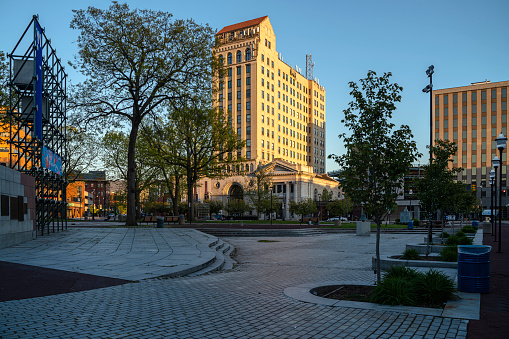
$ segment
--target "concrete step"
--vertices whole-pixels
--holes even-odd
[[[228,229],[210,228],[205,229],[200,229],[200,231],[218,237],[284,237],[311,236],[325,234],[325,232],[320,229]]]
[[[232,269],[236,263],[230,256],[235,251],[234,247],[227,243],[219,239],[210,247],[215,247],[216,253],[215,259],[210,265],[188,275],[186,276],[196,276],[205,274],[221,270]]]

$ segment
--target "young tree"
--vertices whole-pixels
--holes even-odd
[[[300,222],[301,224],[302,222],[303,216],[306,215],[314,213],[318,210],[316,204],[312,199],[308,198],[309,199],[304,199],[297,203],[293,201],[290,201],[289,211],[294,214],[301,215]]]
[[[0,108],[5,107],[10,107],[9,96],[10,89],[8,85],[9,77],[9,64],[6,60],[5,52],[0,51]]]
[[[271,172],[273,168],[269,165],[263,166],[259,165],[257,169],[248,178],[249,182],[245,189],[245,193],[254,208],[256,209],[257,217],[259,217],[260,213],[272,213],[277,210],[276,205],[279,205],[279,201],[273,194],[271,195],[270,188],[272,184],[272,177]]]
[[[235,220],[235,216],[240,215],[241,215],[245,212],[249,211],[252,207],[248,204],[242,199],[231,199],[225,208],[229,215],[233,215],[233,216]]]
[[[66,136],[67,136],[66,150],[67,160],[66,165],[67,179],[70,183],[76,180],[82,172],[89,170],[93,163],[99,155],[99,143],[87,132],[75,126],[67,126]]]
[[[161,106],[191,96],[202,97],[210,95],[210,86],[216,62],[211,49],[215,46],[214,31],[211,27],[199,25],[192,20],[172,20],[171,13],[149,10],[130,10],[128,5],[115,2],[106,10],[90,7],[85,10],[74,10],[74,17],[69,27],[80,31],[77,42],[79,52],[72,66],[88,78],[77,86],[69,102],[81,119],[89,123],[96,122],[98,128],[106,126],[128,129],[127,176],[127,225],[135,225],[135,181],[136,173],[135,154],[136,142],[140,125],[148,115],[156,115],[161,111]]]
[[[330,192],[325,188],[324,188],[321,195],[321,199],[320,200],[324,202],[328,202],[332,200],[332,193]]]
[[[213,214],[216,214],[225,208],[224,207],[223,202],[220,200],[212,199],[208,201],[210,217],[212,217]]]
[[[428,230],[428,239],[427,254],[429,254],[429,242],[431,242],[431,234],[433,215],[439,210],[445,211],[454,190],[451,190],[454,180],[460,168],[449,168],[449,164],[453,161],[452,156],[457,153],[457,145],[453,142],[446,140],[436,140],[435,145],[431,147],[431,153],[432,155],[430,164],[422,166],[424,176],[417,180],[417,195],[419,199],[421,207],[426,213],[429,221]]]
[[[349,198],[344,198],[346,199],[335,200],[327,204],[326,207],[330,214],[334,216],[340,216],[347,215],[351,210],[352,212],[353,204]]]
[[[380,229],[382,222],[390,209],[394,205],[398,192],[403,186],[404,176],[409,170],[412,162],[416,160],[418,155],[416,144],[410,129],[406,124],[395,130],[395,125],[389,121],[392,117],[396,102],[400,102],[402,87],[395,83],[390,82],[391,73],[385,73],[382,77],[377,77],[375,72],[369,71],[366,78],[360,80],[360,87],[354,82],[349,83],[353,100],[349,103],[349,107],[343,111],[345,116],[343,122],[348,131],[339,135],[340,139],[344,140],[346,151],[345,155],[330,155],[339,165],[342,170],[342,176],[344,180],[341,184],[346,194],[351,198],[354,203],[361,205],[377,225],[376,253],[377,265],[377,281],[381,280],[380,263]]]

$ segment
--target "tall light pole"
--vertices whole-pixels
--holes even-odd
[[[271,193],[271,202],[270,217],[271,227],[273,223],[272,212],[273,214],[273,186],[272,184],[269,188]]]
[[[422,91],[425,93],[430,93],[430,163],[431,165],[432,151],[431,147],[433,143],[433,135],[432,116],[433,118],[432,112],[433,114],[432,105],[433,102],[432,91],[433,86],[432,81],[432,76],[434,72],[434,65],[430,65],[426,71],[426,73],[430,80],[430,84],[425,87]]]
[[[411,189],[409,190],[409,194],[410,208],[409,206],[410,212],[410,218],[413,222],[412,204],[412,198],[413,190]]]
[[[500,159],[497,157],[499,156],[495,156],[492,161],[492,165],[494,169],[495,173],[495,185],[494,189],[495,195],[494,199],[495,203],[495,209],[496,211],[497,209],[500,216],[500,211],[498,206],[497,205],[497,187],[498,183],[497,181],[498,177],[497,172],[498,168],[500,165]],[[494,242],[497,242],[497,236],[496,225],[496,221],[494,224],[494,233],[495,237]]]
[[[490,191],[491,203],[490,207],[491,211],[491,216],[490,223],[491,221],[492,230],[491,234],[493,237],[494,233],[494,219],[493,206],[494,190],[493,190],[495,182],[495,171],[493,168],[490,172]]]
[[[321,194],[318,194],[318,221],[320,221],[320,214],[321,210],[320,205]]]
[[[501,211],[502,207],[502,155],[503,151],[506,147],[507,143],[507,139],[501,132],[500,134],[496,140],[500,156],[500,167],[499,174],[500,178],[499,195],[499,207],[500,211],[499,214],[499,233],[498,231],[499,237],[498,249],[497,253],[501,253],[501,244],[502,240],[501,229],[502,215]]]
[[[96,221],[95,220],[95,190],[96,189],[92,190],[93,195],[93,199],[91,200],[93,200],[92,215],[92,220]]]

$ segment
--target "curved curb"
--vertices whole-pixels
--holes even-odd
[[[299,301],[323,306],[353,308],[385,312],[394,312],[424,315],[477,320],[479,320],[480,302],[480,293],[470,293],[458,292],[459,299],[449,301],[443,309],[436,309],[407,306],[399,306],[381,305],[367,302],[363,302],[329,299],[320,297],[313,295],[310,291],[315,288],[323,286],[336,285],[359,285],[374,286],[364,281],[326,281],[321,283],[310,283],[304,284],[294,287],[288,287],[284,289],[283,294],[287,297]]]

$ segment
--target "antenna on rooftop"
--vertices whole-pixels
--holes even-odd
[[[311,54],[306,54],[306,77],[307,79],[312,80],[313,78],[313,71],[314,63],[312,62],[312,58]]]

